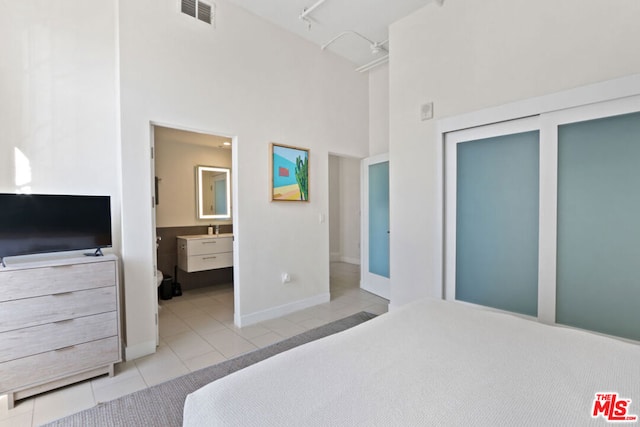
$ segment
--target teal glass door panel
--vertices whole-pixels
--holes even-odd
[[[226,180],[216,180],[215,183],[215,210],[214,214],[219,215],[227,215],[227,199]]]
[[[563,324],[640,341],[640,113],[635,113],[559,126],[558,137],[558,226],[556,304],[556,322]]]
[[[389,278],[390,277],[389,258],[389,162],[384,162],[368,165],[369,179],[369,268],[369,272],[375,274]]]
[[[455,299],[537,317],[538,297],[539,180],[539,131],[532,131],[459,143],[457,147],[456,275],[455,288]]]

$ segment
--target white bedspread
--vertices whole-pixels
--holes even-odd
[[[629,414],[640,415],[640,346],[567,328],[549,326],[517,317],[438,300],[424,300],[412,304],[335,335],[295,348],[213,382],[188,396],[184,411],[184,426],[413,426],[434,425],[441,426],[502,425],[563,426],[607,425],[603,418],[592,419],[593,401],[597,392],[617,392],[621,398],[630,399]]]

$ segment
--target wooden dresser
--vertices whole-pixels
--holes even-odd
[[[119,304],[118,261],[112,254],[100,257],[90,257],[59,259],[18,264],[0,268],[0,394],[8,394],[9,409],[13,407],[15,401],[55,388],[104,374],[114,375],[114,364],[121,361],[121,336]]]

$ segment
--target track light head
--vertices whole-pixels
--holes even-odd
[[[379,42],[375,42],[370,44],[370,49],[372,54],[377,54],[381,52],[388,52],[388,48],[387,50],[383,45],[389,40],[384,40],[386,41]]]

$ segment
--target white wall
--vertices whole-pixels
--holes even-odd
[[[361,223],[360,200],[361,193],[360,172],[360,159],[341,157],[339,165],[340,169],[340,208],[341,240],[340,249],[341,257],[341,261],[356,264],[360,264],[360,229]]]
[[[229,224],[232,220],[201,220],[197,218],[196,187],[196,178],[195,169],[197,165],[231,168],[231,150],[187,143],[169,139],[155,137],[155,174],[160,180],[158,186],[159,199],[160,203],[156,206],[156,227],[172,227],[214,224]]]
[[[372,156],[380,154],[388,153],[389,149],[389,67],[390,65],[386,64],[375,68],[369,72],[369,155]]]
[[[235,270],[237,315],[244,321],[250,321],[301,305],[325,300],[328,295],[329,271],[329,233],[327,221],[320,223],[320,215],[328,216],[328,152],[363,157],[368,154],[368,77],[353,71],[353,65],[222,0],[217,1],[215,29],[178,12],[178,2],[173,0],[128,0],[120,3],[120,37],[122,97],[123,225],[127,308],[128,356],[147,353],[155,337],[153,318],[155,291],[153,284],[150,190],[152,186],[149,159],[150,121],[185,128],[237,137],[233,152],[239,161],[233,172],[239,178],[234,181],[239,198],[234,205],[237,265]],[[268,151],[270,141],[310,148],[310,203],[273,203],[269,201],[269,168]],[[280,281],[280,274],[287,271],[293,280],[284,286]]]
[[[440,297],[442,292],[442,215],[440,148],[435,145],[436,120],[446,117],[640,72],[640,57],[637,53],[640,36],[640,1],[620,0],[614,3],[591,0],[542,0],[534,2],[527,0],[494,0],[479,2],[472,0],[447,1],[442,8],[432,4],[391,26],[390,101],[390,153],[391,211],[391,254],[392,306],[398,306],[425,295]],[[435,120],[419,121],[419,105],[427,101],[434,101]]]
[[[360,226],[361,222],[360,211],[360,159],[335,156],[329,156],[329,175],[330,209],[329,213],[331,261],[339,261],[354,264],[360,264]]]
[[[0,192],[12,192],[29,189],[33,193],[94,194],[111,195],[114,248],[115,254],[120,252],[120,173],[116,31],[116,1],[70,0],[64,1],[27,0],[0,2],[0,108]],[[22,186],[16,186],[14,153],[17,148],[28,160],[32,180]]]

